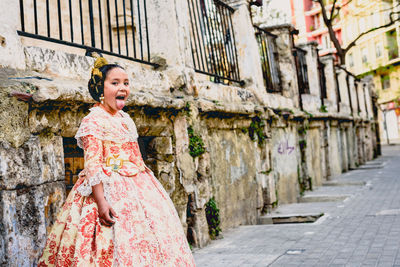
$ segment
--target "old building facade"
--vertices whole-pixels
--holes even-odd
[[[1,2],[0,31],[0,77],[1,81],[0,102],[0,263],[9,266],[30,266],[35,264],[45,243],[46,233],[65,199],[67,191],[82,168],[82,152],[77,149],[73,138],[81,121],[94,103],[87,90],[87,83],[94,59],[84,53],[94,51],[101,52],[112,62],[117,62],[125,68],[131,80],[132,88],[126,111],[136,123],[145,160],[171,196],[191,244],[195,247],[204,247],[213,236],[211,227],[219,227],[223,230],[246,224],[256,224],[259,216],[280,204],[296,202],[302,193],[343,172],[373,158],[378,152],[372,83],[368,79],[356,80],[342,68],[335,66],[332,57],[319,58],[314,42],[295,47],[293,43],[293,28],[290,24],[260,29],[252,25],[247,1],[190,0],[186,1],[118,1],[118,7],[108,1],[71,1],[60,4],[37,1]],[[220,226],[213,225],[207,217],[210,200],[218,206]]]

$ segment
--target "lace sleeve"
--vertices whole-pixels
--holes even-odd
[[[81,137],[82,147],[84,150],[84,173],[86,177],[84,182],[76,190],[83,196],[89,196],[92,192],[92,186],[98,184],[108,178],[108,177],[104,172],[102,168],[103,156],[103,145],[101,140],[97,138],[92,135],[88,135]]]

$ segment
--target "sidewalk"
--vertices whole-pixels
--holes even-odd
[[[348,172],[338,177],[333,181],[305,195],[305,203],[298,203],[279,207],[274,213],[264,218],[263,222],[270,222],[272,217],[304,214],[324,214],[315,223],[281,224],[269,224],[246,226],[242,226],[223,233],[224,238],[213,242],[208,246],[193,253],[198,267],[211,266],[215,267],[224,266],[369,266],[400,266],[400,146],[389,146],[383,148],[383,156],[367,164],[356,170]],[[308,202],[317,200],[326,202]]]

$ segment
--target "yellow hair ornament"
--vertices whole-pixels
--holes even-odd
[[[96,69],[98,69],[108,64],[107,60],[103,57],[98,57],[95,61],[94,65],[94,69],[98,68]]]

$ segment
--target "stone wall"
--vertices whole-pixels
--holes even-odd
[[[299,109],[299,93],[292,49],[292,26],[287,25],[265,28],[278,36],[276,40],[281,81],[281,93],[269,94],[264,86],[257,46],[247,7],[247,1],[230,1],[235,10],[232,17],[238,49],[239,69],[244,85],[233,83],[227,85],[213,83],[207,76],[194,71],[188,32],[189,18],[186,5],[170,0],[156,3],[149,14],[154,20],[149,20],[153,42],[152,58],[162,65],[157,70],[144,64],[109,56],[108,60],[118,62],[126,69],[131,81],[131,93],[125,109],[136,123],[146,161],[172,198],[190,242],[194,247],[203,247],[211,241],[205,208],[212,197],[220,210],[221,231],[244,224],[255,224],[259,216],[280,204],[296,202],[303,191],[319,186],[325,181],[372,158],[376,143],[372,100],[368,81],[359,81],[360,85],[348,87],[347,72],[334,66],[332,57],[320,59],[326,65],[327,97],[324,102],[328,110],[321,110],[321,101],[316,62],[315,44],[303,44],[309,66],[310,94],[301,96],[305,110]],[[86,51],[57,45],[18,36],[16,31],[19,27],[11,17],[18,17],[18,4],[14,3],[1,10],[0,22],[0,35],[6,39],[5,47],[0,47],[0,196],[0,264],[7,266],[30,266],[35,264],[45,243],[46,235],[66,197],[63,140],[74,136],[82,119],[94,102],[87,92],[87,82],[94,59],[83,55]],[[194,157],[188,147],[194,135],[204,143],[204,153]],[[359,113],[354,108],[350,111],[350,98],[356,104],[357,95],[366,103]],[[33,94],[29,101],[20,101],[17,94]]]

